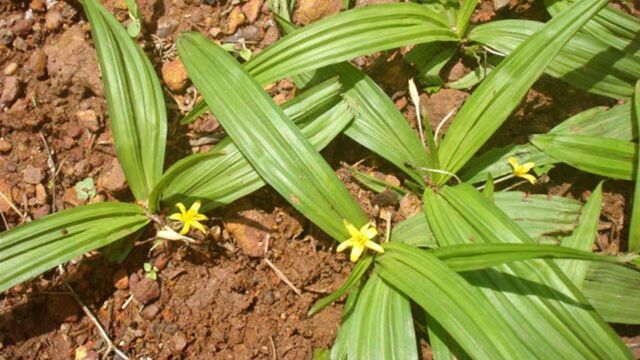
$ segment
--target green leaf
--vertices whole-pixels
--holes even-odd
[[[553,157],[574,167],[587,172],[616,179],[630,180],[633,178],[637,152],[637,144],[632,142],[600,137],[564,135],[536,135],[531,138],[532,144]]]
[[[264,186],[264,181],[245,158],[230,138],[226,138],[207,154],[193,154],[179,161],[168,170],[150,196],[149,205],[152,210],[159,208],[161,202],[164,207],[173,207],[177,202],[190,203],[196,200],[202,201],[202,211],[207,211],[230,203]],[[284,112],[300,127],[302,132],[317,150],[321,150],[352,121],[352,116],[347,106],[338,96],[340,85],[335,79],[326,82],[308,91],[283,105]]]
[[[457,41],[457,36],[449,27],[441,15],[418,4],[406,3],[383,4],[357,8],[328,17],[298,30],[284,37],[254,57],[246,66],[246,70],[253,75],[259,83],[269,83],[287,76],[291,76],[379,51],[391,49],[407,45],[435,41]]]
[[[348,302],[352,301],[352,305],[345,305],[345,312],[331,354],[331,359],[418,359],[415,334],[411,312],[411,307],[408,299],[383,281],[374,270],[361,291],[357,294],[350,295]]]
[[[328,305],[337,300],[343,295],[351,290],[354,286],[358,284],[366,272],[369,268],[373,261],[373,256],[366,256],[355,264],[349,276],[339,289],[324,297],[317,301],[312,308],[308,311],[307,315],[311,316],[318,312]]]
[[[353,167],[346,165],[346,167],[350,174],[359,182],[366,187],[375,192],[378,193],[384,192],[386,190],[390,190],[394,192],[397,196],[398,200],[404,195],[408,192],[408,191],[398,186],[388,183],[384,180],[372,175],[363,173],[359,171]]]
[[[591,252],[595,240],[597,236],[597,231],[602,205],[602,183],[599,184],[586,203],[582,211],[578,225],[573,233],[561,241],[561,246]],[[559,267],[578,288],[582,288],[582,284],[586,275],[589,264],[582,261],[556,261]]]
[[[630,223],[629,236],[629,242],[628,247],[630,251],[636,252],[640,252],[640,179],[638,174],[640,171],[636,171],[634,196],[633,201],[633,206]],[[633,116],[638,129],[640,129],[640,81],[638,81],[635,86],[635,92],[633,104]],[[638,159],[636,163],[636,169],[640,169],[640,156],[636,155]]]
[[[632,95],[634,81],[640,77],[640,58],[635,58],[602,42],[593,36],[585,34],[579,32],[572,37],[548,66],[545,72],[578,88],[597,94],[614,98],[627,98]],[[490,47],[506,55],[512,52],[531,35],[542,28],[544,24],[539,22],[524,20],[503,20],[483,24],[473,29],[469,35],[470,39]]]
[[[83,254],[114,242],[131,234],[150,222],[144,213],[144,209],[136,205],[113,202],[107,202],[78,207],[56,213],[7,231],[0,233],[0,293],[17,284],[32,278],[56,266]]]
[[[457,15],[456,29],[459,37],[462,38],[466,37],[467,33],[467,28],[469,24],[470,19],[479,1],[480,0],[463,0],[461,8]]]
[[[431,86],[440,86],[444,85],[444,81],[440,76],[440,72],[448,62],[455,54],[457,50],[457,44],[453,43],[429,42],[429,43],[417,45],[405,56],[405,60],[414,64],[418,71],[417,77],[424,85]]]
[[[488,299],[494,308],[493,314],[500,314],[507,321],[512,332],[539,358],[630,358],[629,352],[615,332],[593,311],[582,294],[551,260],[528,260],[498,266],[492,269],[464,273],[465,278],[480,289],[483,298]],[[504,213],[471,186],[463,184],[455,187],[443,187],[438,194],[428,189],[425,193],[424,203],[428,221],[441,247],[464,244],[530,244],[534,241]],[[594,337],[600,340],[594,344]]]
[[[428,335],[429,337],[429,342],[433,355],[433,360],[453,360],[457,359],[462,360],[470,359],[470,358],[451,337],[442,326],[427,314],[425,314]]]
[[[491,136],[507,118],[531,86],[544,71],[563,47],[588,19],[607,3],[607,0],[584,0],[575,4],[560,15],[550,21],[539,31],[530,36],[492,71],[468,99],[453,122],[439,150],[441,165],[444,170],[454,173],[458,171]],[[439,183],[444,184],[449,177],[441,177]]]
[[[531,357],[531,353],[513,333],[507,330],[507,326],[500,315],[480,292],[459,275],[434,256],[426,252],[404,244],[390,242],[385,244],[385,255],[376,257],[376,273],[385,281],[409,297],[419,305],[448,332],[465,351],[479,358],[493,359],[524,358]]]
[[[82,3],[91,25],[92,34],[98,55],[115,147],[129,186],[137,200],[146,200],[149,194],[162,175],[166,140],[166,111],[162,90],[153,66],[141,48],[132,40],[119,22],[103,7],[94,0],[83,0]]]
[[[336,240],[341,241],[349,237],[343,223],[343,218],[356,226],[362,226],[369,221],[366,216],[327,163],[306,139],[300,131],[252,77],[225,51],[198,33],[185,33],[178,40],[179,54],[193,82],[203,95],[214,114],[242,153],[258,174],[298,210]],[[220,69],[212,74],[211,68]]]
[[[596,310],[607,322],[640,325],[640,272],[635,270],[611,264],[603,263],[590,263],[582,289],[589,302]]]

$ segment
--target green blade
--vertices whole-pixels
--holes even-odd
[[[405,3],[383,4],[358,8],[331,16],[307,26],[284,37],[257,55],[245,67],[259,83],[269,83],[287,76],[291,76],[379,51],[391,49],[406,45],[434,41],[457,41],[457,36],[449,27],[441,15],[418,4]]]
[[[637,144],[632,142],[600,137],[564,135],[536,135],[531,138],[532,144],[556,159],[586,172],[618,179],[629,180],[633,179],[636,164]]]
[[[83,254],[114,242],[135,232],[150,222],[144,213],[144,209],[136,205],[113,202],[107,202],[78,207],[53,214],[10,230],[0,233],[0,293],[19,283],[32,278],[56,266]]]
[[[129,36],[127,32],[121,25],[107,10],[94,0],[82,0],[84,8],[91,25],[92,34],[100,62],[101,73],[103,77],[111,127],[116,151],[126,177],[128,184],[137,200],[146,200],[149,194],[162,175],[166,140],[166,112],[163,94],[159,80],[151,63],[143,51]]]
[[[558,268],[551,260],[529,260],[499,266],[493,269],[468,272],[464,274],[466,279],[481,289],[481,293],[492,303],[497,313],[502,314],[509,325],[511,331],[539,358],[629,358],[630,354],[615,332],[595,313],[581,293]],[[441,247],[468,243],[483,244],[500,244],[504,243],[531,244],[533,240],[504,213],[470,185],[461,185],[451,188],[446,186],[437,194],[430,190],[425,191],[425,213],[438,242]]]
[[[439,150],[440,161],[444,170],[454,173],[458,171],[492,135],[507,118],[531,86],[544,71],[563,47],[588,19],[606,4],[608,0],[584,0],[575,4],[560,15],[550,21],[539,31],[532,35],[496,67],[467,100],[453,122]],[[449,177],[442,177],[438,183],[444,184]]]
[[[545,72],[578,88],[597,94],[614,98],[629,98],[633,93],[633,87],[636,79],[640,77],[640,58],[635,58],[602,42],[593,36],[577,32],[566,44],[549,65]],[[516,49],[518,45],[544,26],[544,23],[524,20],[503,20],[484,24],[474,28],[468,36],[472,40],[481,43],[507,55]]]
[[[578,225],[573,233],[561,241],[561,246],[591,252],[595,240],[597,236],[597,231],[602,205],[602,183],[600,183],[594,191],[584,207]],[[578,288],[582,288],[582,284],[586,275],[589,264],[582,261],[556,261],[559,267]]]
[[[635,181],[636,181],[634,193],[632,214],[631,215],[629,235],[629,243],[628,247],[630,251],[639,252],[640,250],[640,179],[637,170],[636,172]],[[633,116],[638,129],[640,129],[640,81],[637,81],[635,88],[635,92],[633,104]],[[637,159],[636,165],[636,169],[640,169],[640,156],[636,155]]]
[[[330,167],[304,136],[253,78],[224,50],[201,35],[194,33],[185,33],[178,40],[179,54],[191,78],[203,95],[206,101],[239,150],[263,179],[272,186],[297,209],[337,241],[346,240],[349,236],[343,224],[343,218],[358,227],[368,222],[367,218]],[[210,69],[220,69],[211,75]]]
[[[582,290],[589,300],[589,302],[606,321],[614,323],[631,324],[640,325],[640,272],[612,264],[600,263],[591,263],[589,267],[584,281]]]

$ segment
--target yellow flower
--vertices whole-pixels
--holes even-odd
[[[337,248],[337,252],[341,252],[350,247],[352,248],[349,261],[356,262],[365,250],[365,247],[380,253],[384,253],[384,249],[377,243],[371,240],[378,234],[376,229],[371,222],[366,224],[359,230],[352,224],[343,219],[343,223],[351,237],[347,240],[341,243]]]
[[[180,233],[183,235],[187,234],[192,226],[201,231],[205,234],[206,231],[203,225],[199,221],[207,220],[208,219],[205,215],[197,213],[201,205],[201,201],[195,201],[187,212],[185,205],[179,202],[175,205],[180,209],[180,213],[175,213],[169,216],[169,219],[182,222],[183,223],[183,227]]]
[[[518,177],[528,180],[532,184],[536,184],[536,177],[527,173],[535,166],[535,162],[528,162],[523,164],[519,164],[517,159],[515,157],[511,157],[507,160],[511,166],[513,170],[512,175]]]

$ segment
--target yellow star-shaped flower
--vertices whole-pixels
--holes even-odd
[[[192,226],[206,234],[206,231],[203,225],[199,221],[207,220],[208,218],[204,215],[198,213],[201,203],[200,201],[195,201],[187,212],[183,203],[177,203],[176,206],[180,211],[180,213],[175,213],[169,216],[169,219],[182,222],[183,226],[180,233],[183,235],[187,234]]]
[[[536,166],[534,162],[527,162],[523,164],[519,164],[517,159],[515,157],[511,157],[507,160],[511,166],[513,170],[512,175],[518,177],[528,180],[532,184],[536,184],[536,177],[530,174],[528,174],[531,169]]]
[[[366,247],[380,253],[384,253],[384,249],[377,243],[371,240],[377,236],[378,232],[371,222],[367,223],[359,230],[352,224],[346,220],[342,220],[344,225],[351,237],[347,240],[341,243],[337,248],[337,252],[341,252],[350,247],[352,248],[350,256],[350,261],[355,262],[358,260]]]

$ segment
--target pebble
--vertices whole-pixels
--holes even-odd
[[[34,220],[36,220],[45,216],[49,215],[51,211],[51,206],[47,204],[46,204],[37,208],[32,212],[32,216]]]
[[[168,255],[164,253],[162,253],[155,259],[154,264],[153,266],[159,270],[161,270],[165,269],[170,259]]]
[[[401,183],[399,179],[393,175],[389,174],[384,176],[386,177],[384,178],[385,182],[391,185],[399,187],[401,186]]]
[[[407,218],[422,212],[422,205],[419,199],[415,194],[411,193],[407,193],[400,201],[399,211],[403,217]]]
[[[322,18],[339,12],[342,8],[342,0],[300,0],[298,3],[298,8],[296,13],[297,21],[305,26]]]
[[[36,195],[35,197],[35,201],[37,205],[43,205],[47,203],[48,197],[45,187],[41,184],[40,183],[35,186],[35,191]]]
[[[100,124],[96,112],[90,109],[88,110],[84,110],[76,112],[76,117],[80,126],[85,128],[94,133],[100,130]]]
[[[118,269],[114,274],[112,278],[113,282],[115,288],[122,290],[125,290],[129,288],[129,277],[127,273],[124,269]]]
[[[102,176],[97,181],[98,186],[103,188],[111,192],[115,192],[120,191],[126,189],[127,184],[125,176],[123,171],[117,159],[114,158],[108,168],[104,171]]]
[[[162,67],[162,77],[164,82],[171,91],[178,93],[184,91],[187,86],[189,82],[188,73],[178,58],[174,60],[169,62],[164,63]]]
[[[42,12],[46,11],[46,5],[43,0],[32,0],[30,3],[30,7],[33,11],[38,12]]]
[[[185,348],[187,344],[187,340],[185,334],[180,331],[178,331],[174,334],[173,339],[173,346],[175,351],[180,352]]]
[[[270,222],[270,218],[260,211],[251,209],[241,212],[238,217],[231,217],[225,221],[225,227],[234,238],[236,243],[243,253],[250,257],[257,258],[264,256],[264,242],[270,233],[270,231],[273,226]]]
[[[63,20],[62,14],[59,11],[55,10],[49,10],[45,16],[45,26],[48,31],[55,31],[59,29],[61,27]]]
[[[27,62],[26,67],[32,72],[34,76],[39,79],[44,78],[47,74],[47,55],[43,50],[38,48],[31,54]]]
[[[11,28],[11,30],[16,36],[23,37],[29,34],[34,23],[32,19],[24,19],[17,21]]]
[[[239,25],[241,25],[245,20],[245,16],[240,7],[235,7],[231,12],[228,17],[228,22],[225,31],[226,34],[231,34],[235,33]]]
[[[160,38],[166,38],[170,36],[175,30],[178,24],[178,23],[174,18],[166,16],[162,16],[158,21],[156,35]]]
[[[142,310],[141,315],[144,319],[148,320],[152,320],[159,314],[161,310],[159,306],[155,304],[150,304],[152,305],[147,306]]]
[[[157,282],[151,279],[145,277],[138,282],[132,289],[132,293],[134,298],[141,303],[146,305],[154,301],[159,298],[160,294],[160,288]]]
[[[7,28],[0,28],[0,45],[4,45],[7,46],[13,42],[15,36],[11,30]]]
[[[267,29],[267,30],[263,39],[262,45],[266,47],[272,44],[276,41],[277,41],[280,36],[279,30],[276,26],[272,26]]]
[[[23,38],[19,37],[18,37],[14,39],[13,44],[14,49],[19,51],[24,52],[26,51],[28,47],[27,44]]]
[[[0,97],[0,105],[7,106],[13,103],[17,99],[21,92],[22,88],[22,84],[20,80],[15,76],[7,76],[4,80],[2,93]]]
[[[40,168],[29,165],[23,172],[23,181],[30,184],[38,184],[42,182],[44,180],[45,176],[44,171]]]
[[[3,70],[4,75],[9,76],[13,75],[17,72],[18,68],[18,64],[14,62],[12,62],[5,66],[5,68]]]
[[[260,10],[262,6],[262,0],[250,0],[243,4],[241,9],[243,13],[246,17],[249,23],[252,23],[256,21],[260,13]]]
[[[262,36],[262,32],[261,31],[257,26],[253,25],[248,25],[242,29],[242,36],[245,40],[250,41],[254,41],[256,42],[260,40]]]
[[[0,153],[7,153],[11,151],[13,146],[11,142],[4,140],[0,140]]]
[[[387,189],[382,192],[375,195],[373,200],[374,204],[376,204],[380,206],[395,206],[398,202],[398,195],[393,191],[389,189]]]

